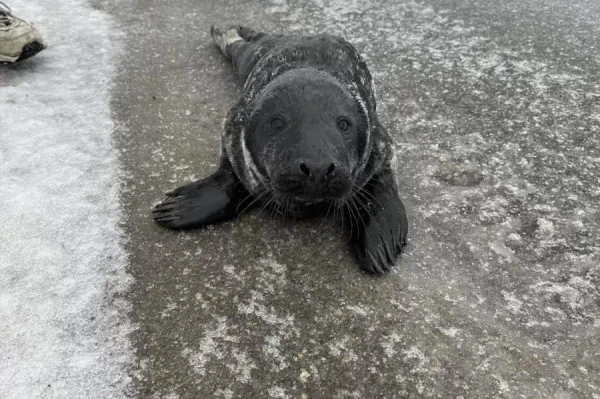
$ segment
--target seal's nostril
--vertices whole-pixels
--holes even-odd
[[[335,167],[336,167],[334,163],[332,163],[329,167],[326,172],[326,176],[328,176],[332,174],[335,169]]]
[[[300,165],[300,170],[308,177],[312,176],[311,175],[311,172],[309,168],[308,168],[304,162],[301,162]]]

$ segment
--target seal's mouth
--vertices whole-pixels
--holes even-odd
[[[352,191],[352,181],[348,175],[340,173],[328,178],[316,178],[308,177],[303,174],[294,174],[287,172],[277,174],[270,182],[271,190],[277,197],[287,199],[292,201],[299,206],[306,206],[321,205],[328,202],[337,202],[342,201],[348,197]]]
[[[288,198],[298,205],[305,206],[318,205],[333,201],[341,201],[345,200],[351,191],[350,186],[346,187],[322,189],[321,188],[305,187],[299,187],[290,190],[288,187],[284,187],[273,185],[272,188],[273,192],[280,198]]]
[[[292,196],[293,200],[297,203],[304,206],[309,206],[322,204],[327,201],[333,199],[329,198],[311,198],[309,199],[305,197],[299,196]]]

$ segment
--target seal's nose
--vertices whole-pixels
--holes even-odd
[[[310,163],[306,161],[299,161],[299,169],[302,174],[309,178],[315,178],[317,179],[323,177],[327,178],[332,175],[336,168],[335,163],[331,162],[316,162]]]

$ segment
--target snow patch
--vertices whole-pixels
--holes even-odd
[[[268,393],[270,398],[282,399],[286,399],[290,397],[290,396],[286,394],[284,389],[280,387],[273,387],[268,389]]]
[[[19,64],[0,67],[0,201],[3,217],[0,242],[0,397],[13,399],[46,397],[67,398],[99,397],[110,398],[124,397],[129,381],[125,368],[132,358],[127,335],[133,328],[126,318],[129,306],[123,297],[131,281],[125,270],[126,258],[120,241],[117,163],[111,140],[113,126],[109,104],[109,93],[119,41],[112,20],[104,13],[94,9],[81,0],[38,0],[34,2],[14,1],[11,5],[16,15],[34,22],[50,46],[36,57]]]
[[[523,303],[524,302],[516,298],[516,296],[512,293],[503,290],[502,292],[501,292],[505,301],[507,301],[507,305],[506,306],[509,311],[514,314],[517,314],[522,312]]]
[[[455,338],[460,331],[461,330],[455,327],[444,328],[438,327],[439,331],[443,333],[445,335],[452,338]]]
[[[219,360],[223,359],[224,353],[218,341],[222,340],[226,341],[235,338],[228,335],[228,327],[225,317],[216,317],[213,325],[207,329],[203,337],[198,346],[197,351],[193,352],[187,348],[182,351],[182,355],[188,359],[195,372],[201,376],[204,376],[206,372],[206,366],[211,358],[215,358]]]

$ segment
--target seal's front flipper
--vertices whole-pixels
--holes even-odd
[[[228,220],[237,216],[239,202],[248,195],[245,190],[231,169],[229,162],[223,161],[221,167],[211,176],[175,189],[167,194],[167,198],[152,210],[152,214],[154,221],[163,226],[173,229],[192,229]]]
[[[361,267],[365,270],[372,273],[384,273],[392,267],[400,254],[405,243],[408,229],[407,219],[404,206],[399,197],[398,189],[391,170],[386,170],[370,180],[362,191],[357,194],[359,201],[362,205],[361,213],[365,223],[359,223],[359,233],[353,238],[352,247]]]

